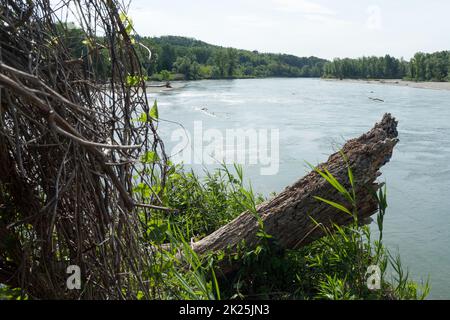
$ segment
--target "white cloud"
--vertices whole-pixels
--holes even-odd
[[[272,27],[277,23],[273,20],[272,20],[262,17],[260,17],[252,15],[231,15],[226,17],[229,22],[234,26],[250,27],[257,28],[265,28]]]
[[[272,2],[279,11],[301,15],[304,21],[308,21],[316,25],[321,24],[325,25],[329,27],[335,27],[354,24],[351,21],[338,18],[337,12],[330,8],[313,1],[314,0],[272,0]],[[295,20],[299,21],[298,16]]]
[[[366,21],[366,27],[370,30],[381,30],[382,28],[382,16],[381,9],[379,6],[373,5],[367,8],[368,17]]]
[[[279,10],[291,12],[303,13],[305,14],[326,15],[336,15],[335,11],[329,8],[315,2],[307,0],[272,0],[277,5]]]
[[[295,54],[301,56],[314,55],[327,58],[350,56],[355,57],[365,55],[383,55],[387,52],[395,56],[409,58],[417,51],[436,51],[450,48],[450,37],[442,37],[442,34],[450,34],[450,25],[447,21],[450,8],[450,0],[435,0],[436,5],[431,5],[427,2],[402,0],[395,1],[381,0],[345,1],[317,0],[235,0],[221,1],[199,0],[194,1],[176,0],[132,0],[130,15],[133,19],[137,32],[143,35],[165,35],[169,34],[193,37],[215,44],[265,52],[281,52]],[[417,23],[419,16],[421,23]]]
[[[312,22],[323,24],[327,25],[327,27],[330,27],[330,25],[335,27],[342,26],[349,26],[354,25],[354,22],[353,22],[349,20],[340,19],[336,17],[327,15],[311,14],[305,14],[304,17],[308,20]]]

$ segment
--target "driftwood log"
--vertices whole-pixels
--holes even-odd
[[[303,246],[324,235],[324,228],[318,228],[318,224],[328,228],[332,223],[343,226],[353,221],[352,217],[323,202],[318,201],[315,196],[343,204],[352,212],[352,207],[327,181],[316,172],[312,171],[272,199],[258,206],[257,212],[264,223],[265,231],[272,236],[282,248],[293,249]],[[350,184],[348,176],[348,164],[353,172],[357,203],[358,221],[366,220],[377,211],[378,205],[373,193],[382,185],[375,181],[380,174],[379,169],[390,160],[394,147],[398,141],[397,122],[390,114],[385,114],[381,122],[376,124],[370,131],[355,139],[349,140],[340,151],[330,156],[327,162],[319,165],[319,169],[327,169],[346,189],[350,191]],[[243,241],[249,249],[258,243],[257,233],[259,229],[258,220],[252,212],[244,212],[232,221],[199,241],[192,244],[193,250],[199,254],[221,250],[231,253],[237,249],[237,245]],[[223,272],[231,271],[234,266],[224,266]],[[342,153],[346,155],[347,161],[343,159]]]

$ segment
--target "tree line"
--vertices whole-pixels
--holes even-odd
[[[415,54],[413,58],[411,59],[408,70],[407,78],[418,81],[450,81],[450,51],[439,51],[441,52],[430,53],[432,54],[419,52]]]
[[[241,50],[216,46],[194,39],[175,36],[166,36],[154,38],[140,36],[139,40],[153,51],[152,61],[147,65],[147,74],[157,80],[168,80],[178,75],[186,79],[258,78],[267,77],[311,77],[367,79],[401,79],[417,81],[450,81],[450,51],[444,51],[432,53],[416,53],[410,61],[388,55],[381,57],[372,56],[353,59],[349,58],[337,58],[331,61],[314,57],[300,57],[284,54],[260,53],[256,51]]]
[[[184,79],[188,80],[207,79],[256,78],[275,77],[318,77],[344,79],[403,79],[417,81],[450,81],[450,51],[443,51],[432,53],[417,52],[410,61],[386,55],[382,57],[371,57],[335,59],[331,61],[315,57],[299,57],[292,55],[267,53],[229,48],[213,45],[195,39],[177,36],[145,37],[134,35],[133,40],[136,44],[137,53],[141,56],[143,63],[142,68],[149,79],[160,80]],[[83,33],[73,25],[69,30],[70,35],[65,39],[59,39],[61,45],[71,48],[72,54],[75,58],[83,57],[95,41],[98,45],[102,41],[101,37],[94,39],[85,39]],[[96,71],[100,77],[109,73],[110,63],[107,58],[108,53],[97,47],[96,62]],[[147,47],[151,52],[151,58],[149,61]]]
[[[354,59],[344,58],[346,59],[335,59],[325,64],[323,70],[322,77],[344,79],[344,78],[367,79],[401,79],[417,81],[450,81],[450,51],[443,51],[432,53],[416,53],[409,62],[402,59],[398,59],[386,54],[384,57],[365,57]]]
[[[342,79],[347,78],[358,78],[395,79],[403,78],[405,75],[408,68],[408,63],[401,59],[397,59],[387,55],[383,57],[364,57],[356,59],[351,59],[347,58],[343,59],[335,59],[332,61],[325,64],[323,71],[323,77],[336,78]]]
[[[152,49],[153,54],[151,63],[147,67],[147,74],[157,76],[168,77],[170,73],[183,75],[184,79],[207,79],[240,78],[283,77],[320,77],[326,60],[315,57],[297,57],[292,55],[282,54],[260,53],[256,51],[241,50],[211,45],[201,41],[189,38],[174,36],[166,36],[157,38],[139,37],[138,41]]]

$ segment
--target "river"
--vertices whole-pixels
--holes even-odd
[[[400,252],[403,264],[408,267],[413,279],[426,281],[429,275],[432,288],[430,298],[450,298],[450,91],[431,90],[378,84],[352,83],[314,79],[251,79],[247,80],[209,80],[189,82],[181,89],[153,94],[149,97],[158,99],[160,119],[160,130],[169,154],[180,141],[172,141],[179,126],[163,119],[181,123],[194,137],[194,132],[200,125],[203,132],[213,129],[225,136],[226,130],[240,128],[261,132],[268,129],[279,133],[279,166],[275,175],[262,175],[261,163],[244,165],[246,178],[250,180],[254,189],[266,195],[273,191],[278,192],[309,171],[305,161],[315,164],[325,161],[329,155],[348,139],[356,137],[370,129],[382,116],[385,112],[389,112],[399,120],[399,143],[390,162],[382,170],[381,180],[387,182],[389,207],[385,220],[385,243],[393,253]],[[193,163],[194,170],[201,172],[201,166]],[[255,150],[246,150],[247,156]],[[206,165],[209,170],[215,165]]]

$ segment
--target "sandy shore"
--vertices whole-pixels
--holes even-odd
[[[424,89],[441,90],[450,90],[450,82],[421,82],[407,81],[399,79],[387,79],[373,80],[345,79],[341,80],[337,79],[322,79],[322,81],[333,81],[347,83],[364,83],[371,84],[388,85],[408,87]],[[159,87],[165,82],[152,82],[154,81],[146,83],[151,86],[147,87],[147,93],[157,93],[176,90],[181,89],[187,85],[187,81],[171,81],[170,84],[173,88]]]
[[[179,89],[181,89],[187,85],[187,81],[171,81],[170,84],[171,88],[166,87],[162,86],[165,82],[156,82],[151,81],[153,82],[147,82],[147,86],[146,89],[147,93],[158,93],[162,92],[173,91]]]
[[[421,82],[407,81],[399,79],[379,80],[368,80],[346,79],[342,80],[334,79],[322,79],[325,81],[335,81],[353,83],[363,83],[372,84],[389,85],[409,87],[416,88],[424,89],[443,90],[450,90],[450,82]]]

